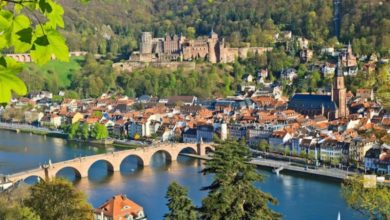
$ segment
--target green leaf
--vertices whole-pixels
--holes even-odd
[[[34,61],[41,65],[48,62],[54,55],[56,59],[67,62],[69,60],[69,50],[66,45],[65,40],[57,30],[53,29],[46,29],[45,32],[46,35],[41,36],[36,39],[30,53],[31,56]]]
[[[49,1],[50,6],[52,10],[50,13],[47,13],[48,22],[47,22],[52,28],[56,28],[56,26],[58,26],[62,28],[64,28],[64,24],[63,17],[64,11],[62,7],[58,4],[54,2]]]
[[[17,77],[16,73],[18,73],[22,70],[22,66],[12,59],[7,57],[1,57],[0,60],[0,103],[9,103],[10,100],[12,96],[12,92],[13,92],[19,95],[26,95],[27,93],[27,89],[25,83],[18,77]]]
[[[29,18],[24,15],[20,15],[15,17],[12,24],[12,30],[11,34],[10,43],[14,46],[15,52],[20,53],[26,52],[27,51],[31,48],[32,40],[32,34],[33,30],[30,26],[31,23]]]
[[[30,52],[30,53],[32,60],[36,62],[37,64],[42,65],[50,61],[52,54],[48,39],[46,35],[39,37],[34,41],[34,44]]]
[[[65,39],[57,30],[52,30],[47,32],[47,36],[54,55],[55,55],[56,59],[67,62],[69,61],[69,50],[66,44]]]
[[[1,10],[0,13],[0,32],[3,34],[0,34],[0,49],[8,47],[9,45],[10,27],[12,23],[12,13],[6,10]]]
[[[48,13],[50,13],[52,10],[51,5],[47,2],[49,1],[43,0],[39,0],[39,7],[41,10],[43,14]]]

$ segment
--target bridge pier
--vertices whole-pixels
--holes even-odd
[[[206,149],[202,147],[202,143],[203,145],[202,141],[198,143],[197,143],[196,147],[197,145],[197,154],[200,156],[204,156],[206,154],[205,150]]]

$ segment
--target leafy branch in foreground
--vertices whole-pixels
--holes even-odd
[[[59,32],[57,28],[64,28],[64,22],[63,17],[64,11],[61,5],[54,0],[2,0],[0,3],[0,68],[0,103],[9,103],[13,91],[18,95],[25,95],[27,91],[25,84],[17,75],[22,71],[23,65],[17,62],[13,59],[3,54],[4,51],[13,51],[16,53],[23,53],[30,52],[32,61],[41,65],[47,62],[53,58],[63,61],[69,61],[69,51],[64,38]]]

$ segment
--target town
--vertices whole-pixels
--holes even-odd
[[[372,89],[358,88],[354,94],[346,89],[344,76],[357,74],[357,59],[354,55],[350,43],[337,54],[338,63],[334,64],[325,63],[322,69],[324,75],[334,75],[332,88],[321,92],[296,94],[289,98],[283,95],[282,87],[277,83],[267,83],[268,69],[261,69],[255,73],[247,74],[237,95],[215,99],[202,99],[195,96],[181,96],[157,97],[143,95],[135,99],[122,95],[106,93],[95,99],[90,98],[79,100],[66,98],[59,102],[52,101],[53,93],[43,92],[12,100],[11,104],[0,111],[3,126],[23,124],[64,131],[69,139],[95,140],[97,143],[108,144],[114,140],[118,143],[127,144],[128,140],[156,142],[182,142],[187,143],[224,141],[228,138],[239,140],[245,140],[246,144],[257,151],[273,153],[291,157],[304,158],[316,165],[329,165],[342,168],[351,167],[358,171],[386,174],[390,173],[390,148],[389,144],[390,115],[377,100]],[[280,74],[282,78],[292,82],[297,75],[297,70],[290,68]],[[301,55],[305,62],[311,58],[313,52],[303,48]],[[366,66],[376,65],[377,59],[371,57]]]

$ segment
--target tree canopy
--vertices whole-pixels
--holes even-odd
[[[382,185],[378,185],[374,188],[364,188],[364,179],[360,176],[355,176],[355,177],[348,179],[343,183],[342,188],[342,194],[349,206],[354,209],[365,215],[370,217],[370,219],[388,219],[390,216],[390,187]]]
[[[278,219],[282,216],[275,212],[268,207],[269,204],[276,204],[277,200],[270,195],[261,191],[254,186],[254,182],[262,181],[263,177],[256,170],[254,166],[248,163],[251,159],[251,155],[249,150],[245,144],[230,140],[215,146],[215,151],[212,159],[206,162],[206,167],[202,172],[205,174],[214,174],[212,183],[202,189],[208,191],[208,196],[202,202],[201,213],[202,219]]]
[[[168,213],[164,216],[166,220],[194,220],[198,219],[197,213],[193,204],[190,198],[189,199],[187,193],[188,195],[187,189],[186,189],[177,183],[175,182],[174,182],[169,185],[166,195],[166,199],[167,197],[168,201],[167,205],[170,211],[169,213]]]
[[[68,181],[64,179],[57,178],[49,181],[41,181],[30,188],[31,195],[25,202],[26,207],[28,207],[39,215],[41,219],[50,220],[56,220],[60,219],[65,220],[82,219],[89,220],[93,219],[92,207],[87,201],[86,196],[82,192],[78,190]]]

